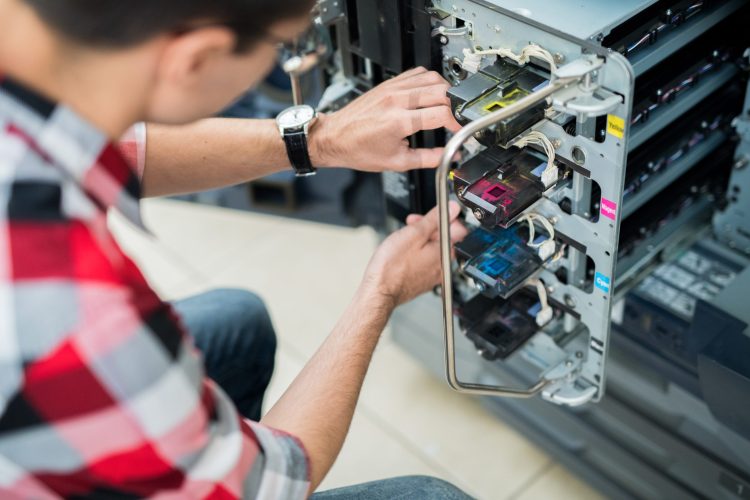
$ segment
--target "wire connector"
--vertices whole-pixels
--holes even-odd
[[[470,49],[463,49],[464,58],[461,65],[462,69],[468,72],[473,73],[477,73],[481,67],[484,55],[487,55],[480,52],[475,52]]]
[[[529,62],[531,57],[535,57],[548,63],[550,67],[550,72],[554,73],[557,68],[554,58],[550,52],[535,44],[529,44],[523,48],[519,54],[514,53],[509,49],[503,48],[484,50],[463,49],[464,59],[462,66],[464,70],[475,73],[479,70],[482,64],[482,58],[485,56],[497,56],[510,59],[520,66],[524,66]]]
[[[547,189],[553,186],[558,182],[559,178],[559,169],[556,165],[552,165],[544,170],[541,175],[541,181]]]
[[[543,262],[544,262],[550,259],[556,254],[557,250],[555,241],[551,239],[548,239],[541,243],[537,250],[538,255]]]
[[[529,283],[536,287],[541,307],[540,311],[536,314],[535,319],[538,326],[542,327],[549,323],[553,318],[554,314],[554,310],[549,306],[547,292],[545,284],[540,279],[536,279]]]
[[[554,313],[553,309],[549,306],[548,306],[541,309],[537,314],[535,318],[536,324],[540,327],[547,325],[553,318]]]
[[[544,150],[547,157],[547,165],[540,178],[546,189],[548,189],[556,184],[559,178],[559,169],[554,163],[556,155],[555,147],[551,140],[544,134],[538,131],[532,130],[515,142],[512,146],[523,148],[529,145],[535,145],[539,146]]]

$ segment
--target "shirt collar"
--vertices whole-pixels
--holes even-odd
[[[63,176],[74,181],[98,207],[104,211],[115,206],[127,219],[144,230],[140,210],[141,187],[135,167],[129,164],[105,134],[66,106],[54,102],[12,79],[0,75],[0,116],[5,114],[5,120],[23,134],[24,138],[35,151],[60,170]]]

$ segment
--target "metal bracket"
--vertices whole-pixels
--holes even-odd
[[[602,89],[595,79],[604,62],[600,57],[590,56],[575,61],[558,70],[554,77],[564,77],[577,76],[582,79],[577,88],[569,88],[556,94],[552,100],[552,106],[554,110],[577,116],[580,121],[590,118],[604,115],[612,111],[623,102],[622,97]]]
[[[328,25],[345,17],[344,4],[346,0],[318,0],[317,4],[314,11],[320,21],[324,25]]]

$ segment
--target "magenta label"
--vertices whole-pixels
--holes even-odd
[[[601,214],[606,217],[612,220],[616,219],[617,208],[617,204],[602,197],[601,202]]]

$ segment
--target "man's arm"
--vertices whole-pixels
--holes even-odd
[[[263,424],[291,433],[302,441],[310,457],[311,469],[311,492],[315,490],[332,466],[342,446],[350,425],[362,384],[374,350],[382,332],[394,308],[431,289],[440,281],[439,250],[437,240],[437,209],[422,218],[411,218],[409,226],[390,236],[377,251],[369,266],[362,284],[354,299],[330,335],[283,396],[262,420]],[[451,231],[454,241],[462,239],[467,231],[459,222],[454,222]],[[458,206],[453,206],[451,211],[454,220],[459,213]]]
[[[417,68],[385,82],[336,113],[321,116],[311,129],[309,138],[311,160],[316,167],[349,167],[364,171],[402,170],[436,167],[443,149],[410,149],[406,138],[419,131],[446,127],[455,131],[460,127],[453,117],[446,92],[450,85],[437,73]],[[283,141],[273,120],[218,119],[203,120],[191,125],[178,127],[149,125],[147,129],[146,154],[143,184],[145,196],[157,196],[195,192],[246,182],[272,173],[291,168]]]

